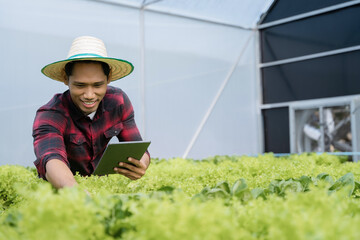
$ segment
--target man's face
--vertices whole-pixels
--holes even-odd
[[[72,74],[69,78],[65,83],[69,88],[70,93],[72,100],[81,111],[86,115],[91,113],[97,110],[99,104],[105,95],[109,81],[107,77],[104,73],[102,67],[100,63],[80,63],[74,63]]]

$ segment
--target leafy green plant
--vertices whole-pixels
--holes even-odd
[[[9,207],[18,203],[22,201],[26,198],[26,194],[24,194],[24,191],[19,191],[19,189],[36,190],[38,185],[42,180],[38,179],[33,171],[20,166],[15,166],[5,165],[0,167],[0,213]]]
[[[34,168],[25,168],[18,166],[0,166],[0,239],[74,239],[249,239],[360,239],[360,232],[357,227],[360,223],[360,206],[358,198],[360,194],[360,165],[356,163],[342,162],[335,156],[311,154],[293,155],[279,159],[270,153],[256,157],[216,156],[199,161],[174,158],[168,160],[162,159],[154,160],[143,178],[137,181],[132,181],[120,175],[82,177],[77,174],[78,187],[56,191],[47,182],[37,178]],[[89,197],[84,189],[91,193]]]
[[[310,190],[310,185],[318,186],[318,181],[323,181],[330,184],[329,193],[343,189],[348,189],[348,196],[355,195],[356,191],[360,189],[360,182],[355,181],[353,173],[348,173],[341,177],[335,182],[334,182],[332,177],[326,173],[322,173],[315,177],[302,176],[299,178],[292,178],[284,180],[278,179],[272,181],[266,189],[256,188],[251,190],[249,189],[245,179],[239,179],[231,186],[228,182],[224,181],[220,182],[214,188],[206,187],[199,193],[195,195],[194,198],[209,199],[217,198],[230,199],[235,197],[243,202],[244,202],[261,197],[265,200],[269,194],[274,194],[281,197],[285,197],[286,193],[293,192],[306,192]]]

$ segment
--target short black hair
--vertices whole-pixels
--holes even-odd
[[[101,64],[104,74],[108,77],[110,72],[110,68],[108,64],[104,62],[91,60],[83,60],[79,61],[72,61],[66,64],[65,67],[65,72],[68,79],[72,74],[75,63],[97,63]]]

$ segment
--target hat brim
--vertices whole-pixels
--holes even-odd
[[[108,64],[110,68],[110,81],[114,81],[122,78],[128,75],[133,71],[134,67],[130,62],[120,59],[104,57],[87,57],[83,58],[76,58],[59,61],[49,64],[42,68],[41,72],[46,76],[52,79],[57,81],[64,82],[67,77],[65,71],[65,65],[70,62],[75,61],[87,61],[85,60],[98,61],[103,62]]]

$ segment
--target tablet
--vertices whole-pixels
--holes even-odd
[[[131,163],[127,160],[130,157],[140,160],[143,155],[146,151],[151,142],[149,141],[127,141],[129,142],[110,143],[105,150],[103,155],[92,175],[102,175],[113,174],[115,173],[114,168],[119,166],[119,162]]]

